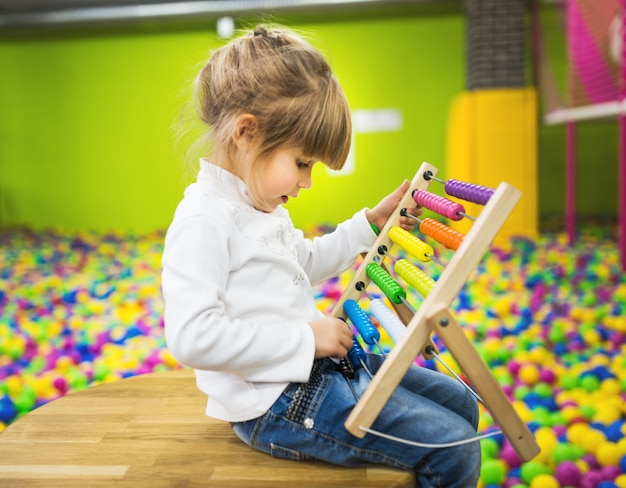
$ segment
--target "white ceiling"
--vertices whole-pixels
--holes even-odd
[[[61,27],[75,25],[116,24],[132,22],[158,22],[174,20],[195,20],[228,16],[242,16],[250,13],[303,12],[322,12],[329,15],[334,12],[364,10],[374,8],[378,10],[392,7],[425,4],[459,4],[462,0],[0,0],[0,33],[24,28]]]
[[[6,13],[19,12],[47,11],[72,8],[87,8],[113,6],[136,5],[177,2],[177,0],[0,0],[0,12]],[[218,2],[228,3],[224,0],[215,0]]]
[[[200,3],[222,5],[225,10],[229,9],[232,5],[251,3],[270,3],[292,4],[296,7],[300,4],[318,4],[322,5],[333,4],[340,4],[357,6],[361,4],[375,4],[379,6],[396,5],[402,3],[426,3],[426,0],[284,0],[280,2],[261,2],[253,0],[212,0],[205,2],[189,0],[0,0],[0,13],[49,11],[65,9],[72,9],[127,6],[155,4]]]

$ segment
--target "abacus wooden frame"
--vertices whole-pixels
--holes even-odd
[[[431,333],[435,333],[453,356],[490,413],[523,461],[530,460],[538,454],[540,449],[534,438],[469,340],[449,308],[471,274],[477,266],[521,196],[520,191],[503,181],[498,187],[474,223],[460,246],[442,272],[434,287],[414,314],[403,303],[395,307],[400,317],[408,327],[405,333],[393,348],[368,387],[345,422],[346,429],[357,437],[363,437],[383,408],[419,353],[428,357],[427,346],[432,346]],[[364,258],[349,285],[333,309],[332,316],[345,318],[343,303],[348,299],[358,300],[362,293],[355,285],[361,281],[367,285],[370,281],[365,272],[366,265],[370,262],[379,260],[378,247],[384,245],[390,250],[393,244],[388,234],[391,227],[399,224],[401,209],[415,206],[411,193],[416,189],[427,189],[431,181],[424,178],[425,172],[430,171],[434,177],[438,171],[436,167],[424,162],[413,179],[409,189]]]

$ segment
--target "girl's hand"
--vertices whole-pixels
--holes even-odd
[[[372,209],[366,211],[366,216],[369,222],[381,230],[399,203],[403,196],[409,188],[410,182],[405,179],[403,183],[393,192],[384,198]],[[400,227],[406,230],[411,231],[417,223],[415,219],[402,216],[399,222]],[[414,216],[419,216],[422,212],[421,208],[416,206],[407,207],[407,212]]]
[[[313,331],[315,339],[315,359],[327,357],[331,357],[342,358],[347,355],[353,344],[352,341],[353,333],[347,323],[339,319],[332,317],[324,317],[314,321],[309,324]]]

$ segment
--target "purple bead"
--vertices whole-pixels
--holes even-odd
[[[447,194],[468,201],[482,205],[485,205],[493,194],[494,190],[486,187],[452,179],[445,182],[445,190]]]

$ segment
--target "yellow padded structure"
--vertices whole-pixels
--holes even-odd
[[[523,235],[534,237],[538,234],[537,148],[536,90],[532,88],[480,90],[460,94],[452,103],[448,124],[445,172],[445,179],[451,178],[494,188],[503,180],[522,191],[522,198],[500,232],[498,236]],[[451,222],[450,226],[465,234],[472,223],[464,218],[461,222]],[[463,202],[468,214],[476,216],[481,212],[477,205]]]

